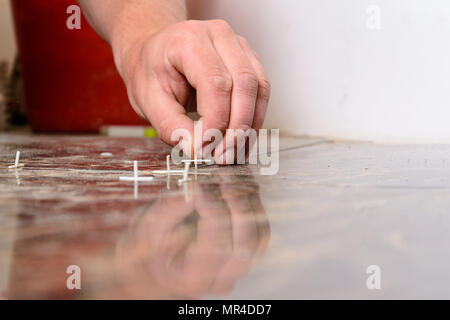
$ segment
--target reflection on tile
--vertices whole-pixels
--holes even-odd
[[[449,210],[450,204],[450,146],[393,146],[325,141],[320,139],[289,138],[281,140],[280,172],[273,176],[260,176],[258,166],[205,167],[211,176],[199,175],[197,180],[179,188],[175,178],[167,184],[166,177],[156,177],[154,181],[139,184],[139,197],[134,199],[133,183],[119,182],[118,177],[131,172],[134,159],[139,161],[140,174],[150,174],[150,170],[165,168],[166,154],[171,150],[155,139],[115,139],[100,137],[26,136],[2,134],[0,141],[0,296],[11,298],[262,298],[450,298],[449,258],[450,228]],[[382,274],[381,290],[368,290],[366,268],[374,264],[380,266]],[[66,268],[70,265],[80,265],[82,290],[68,290]],[[20,150],[23,169],[15,171],[5,169],[14,159],[16,150]],[[101,156],[110,151],[110,157]]]
[[[168,148],[156,140],[134,139],[127,140],[98,138],[25,137],[21,140],[15,136],[15,145],[3,144],[0,163],[8,163],[10,150],[21,149],[26,166],[19,172],[22,183],[17,186],[15,175],[8,171],[0,171],[1,182],[0,209],[0,236],[1,264],[8,272],[1,294],[9,298],[199,298],[209,294],[226,295],[241,278],[245,276],[265,252],[270,236],[270,227],[259,196],[259,189],[249,168],[244,166],[231,168],[210,167],[202,169],[212,175],[199,175],[196,180],[179,187],[174,178],[168,190],[166,177],[155,177],[154,181],[139,183],[139,198],[134,198],[133,183],[122,182],[117,179],[126,170],[132,170],[131,160],[138,159],[143,172],[165,167]],[[82,290],[68,290],[66,286],[66,270],[69,265],[79,265],[82,273]],[[114,154],[106,159],[100,153],[106,149]]]

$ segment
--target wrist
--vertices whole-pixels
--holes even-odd
[[[125,80],[127,72],[126,71],[127,66],[133,63],[138,58],[140,50],[145,42],[150,36],[157,31],[150,30],[145,30],[148,32],[135,32],[128,35],[122,34],[115,36],[111,37],[110,43],[112,50],[115,64],[118,71],[122,78]]]
[[[118,20],[111,29],[110,36],[110,43],[113,52],[115,63],[120,75],[123,77],[125,76],[125,66],[136,59],[140,51],[150,37],[165,28],[171,25],[185,20],[185,14],[179,14],[159,17],[157,21],[149,19],[142,19],[134,20],[122,19],[123,21]]]

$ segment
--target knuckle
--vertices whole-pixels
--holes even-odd
[[[238,136],[247,133],[247,131],[251,129],[252,128],[250,124],[246,123],[244,123],[245,119],[242,119],[240,124],[234,129],[237,130],[242,130],[242,132],[237,132],[237,134]]]
[[[213,129],[217,129],[221,131],[223,131],[228,128],[228,118],[223,115],[225,114],[221,114],[212,121],[211,120],[211,124]]]
[[[235,84],[238,89],[242,91],[252,93],[257,92],[259,85],[259,81],[255,73],[248,71],[244,71],[239,73],[236,77],[236,79]]]
[[[200,21],[192,20],[188,20],[179,23],[174,26],[172,30],[171,36],[176,43],[171,44],[177,47],[181,45],[194,40],[193,39],[197,39],[204,29],[204,25]]]
[[[259,84],[258,93],[263,100],[269,100],[271,93],[271,84],[269,80],[265,78],[263,79],[261,79]]]
[[[252,52],[255,58],[260,62],[261,62],[261,58],[258,53],[254,50],[252,50]]]
[[[196,31],[201,27],[201,23],[199,21],[195,20],[186,20],[188,21],[184,21],[178,24],[178,26],[184,30],[189,31],[195,32]]]
[[[224,130],[228,128],[229,124],[229,110],[228,108],[225,112],[221,112],[214,120],[214,122],[218,129]]]
[[[266,110],[260,110],[259,112],[255,112],[253,123],[254,124],[252,124],[255,129],[255,130],[259,130],[263,126],[265,117],[265,114]]]
[[[217,28],[224,31],[230,31],[232,30],[230,26],[226,21],[221,19],[216,19],[218,20],[212,20],[211,23]]]
[[[165,142],[170,144],[172,142],[171,139],[171,133],[172,135],[171,128],[171,123],[170,125],[171,119],[164,119],[158,123],[158,133],[162,140]]]
[[[232,78],[228,75],[224,73],[220,74],[217,74],[210,77],[210,82],[215,92],[219,92],[225,94],[230,94],[232,90],[233,84]]]
[[[247,46],[249,46],[249,44],[247,40],[247,39],[242,36],[238,35],[237,38],[238,36],[239,41],[243,44]]]

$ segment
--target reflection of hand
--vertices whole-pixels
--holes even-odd
[[[192,202],[186,203],[183,196],[172,198],[161,198],[133,223],[129,233],[119,247],[118,260],[122,277],[127,277],[126,282],[136,279],[140,286],[134,286],[135,294],[141,296],[145,293],[151,293],[153,287],[159,294],[157,298],[182,297],[196,298],[208,293],[221,294],[229,292],[239,278],[246,274],[266,249],[270,234],[268,221],[259,198],[258,187],[254,182],[220,174],[220,183],[204,184],[197,184]]]

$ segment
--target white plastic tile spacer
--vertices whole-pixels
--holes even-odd
[[[167,170],[152,170],[152,174],[164,175],[168,174],[173,175],[183,175],[184,171],[185,170],[170,170],[170,172]]]
[[[137,161],[133,161],[133,173],[134,173],[133,177],[119,177],[119,180],[122,181],[127,181],[144,182],[153,181],[153,177],[139,177],[138,174],[138,165]]]
[[[185,182],[187,182],[191,180],[188,178],[189,172],[190,162],[185,162],[185,166],[183,174],[183,178],[179,180],[178,179],[178,184],[180,185],[184,183]]]
[[[205,163],[211,163],[211,160],[207,159],[197,159],[197,157],[195,154],[194,159],[195,160],[181,160],[181,162],[186,163],[193,163],[195,166],[195,170],[197,170],[197,167],[200,162],[200,164]]]
[[[185,199],[186,204],[187,203],[191,202],[190,201],[189,189],[188,184],[184,184],[183,187]]]
[[[192,163],[196,164],[207,163],[211,163],[211,160],[207,159],[198,159],[194,158],[194,160],[181,160],[181,162],[186,163]]]
[[[113,154],[109,152],[102,152],[100,155],[100,156],[105,157],[109,157],[113,156]]]
[[[172,171],[170,164],[170,155],[167,155],[166,160],[166,170],[153,170],[150,172],[154,175],[169,175],[167,176],[173,175],[178,176],[183,175],[184,177],[185,171],[186,170],[177,169],[173,169]],[[206,160],[202,159],[204,160],[182,160],[183,163],[194,163],[211,162],[211,160]],[[209,175],[212,173],[208,172],[202,172],[197,174],[201,175]],[[187,173],[190,174],[192,173]]]
[[[170,167],[170,155],[167,155],[166,158],[166,170],[152,170],[152,174],[161,174],[166,175],[183,173],[183,170],[171,170]]]
[[[176,176],[180,176],[184,175],[185,170],[171,170],[170,173],[170,175]],[[154,175],[166,175],[168,174],[167,170],[153,170],[150,172]],[[211,175],[211,172],[198,172],[198,175]],[[193,173],[189,172],[189,176],[190,175]]]
[[[167,177],[166,186],[169,191],[170,189],[170,178],[171,180],[170,173],[171,173],[170,170],[170,155],[167,155],[166,157],[166,161]]]
[[[194,156],[194,160],[182,160],[182,162],[187,163],[194,163],[195,169],[195,178],[197,178],[197,174],[198,164],[206,163],[210,163],[212,161],[208,159],[197,159],[197,155],[195,154]]]
[[[20,168],[24,166],[24,164],[19,164],[20,156],[20,151],[17,151],[16,153],[15,164],[8,167],[10,169],[15,169]]]
[[[153,177],[140,177],[136,178],[132,177],[120,177],[119,180],[122,181],[131,181],[146,182],[153,181]]]

